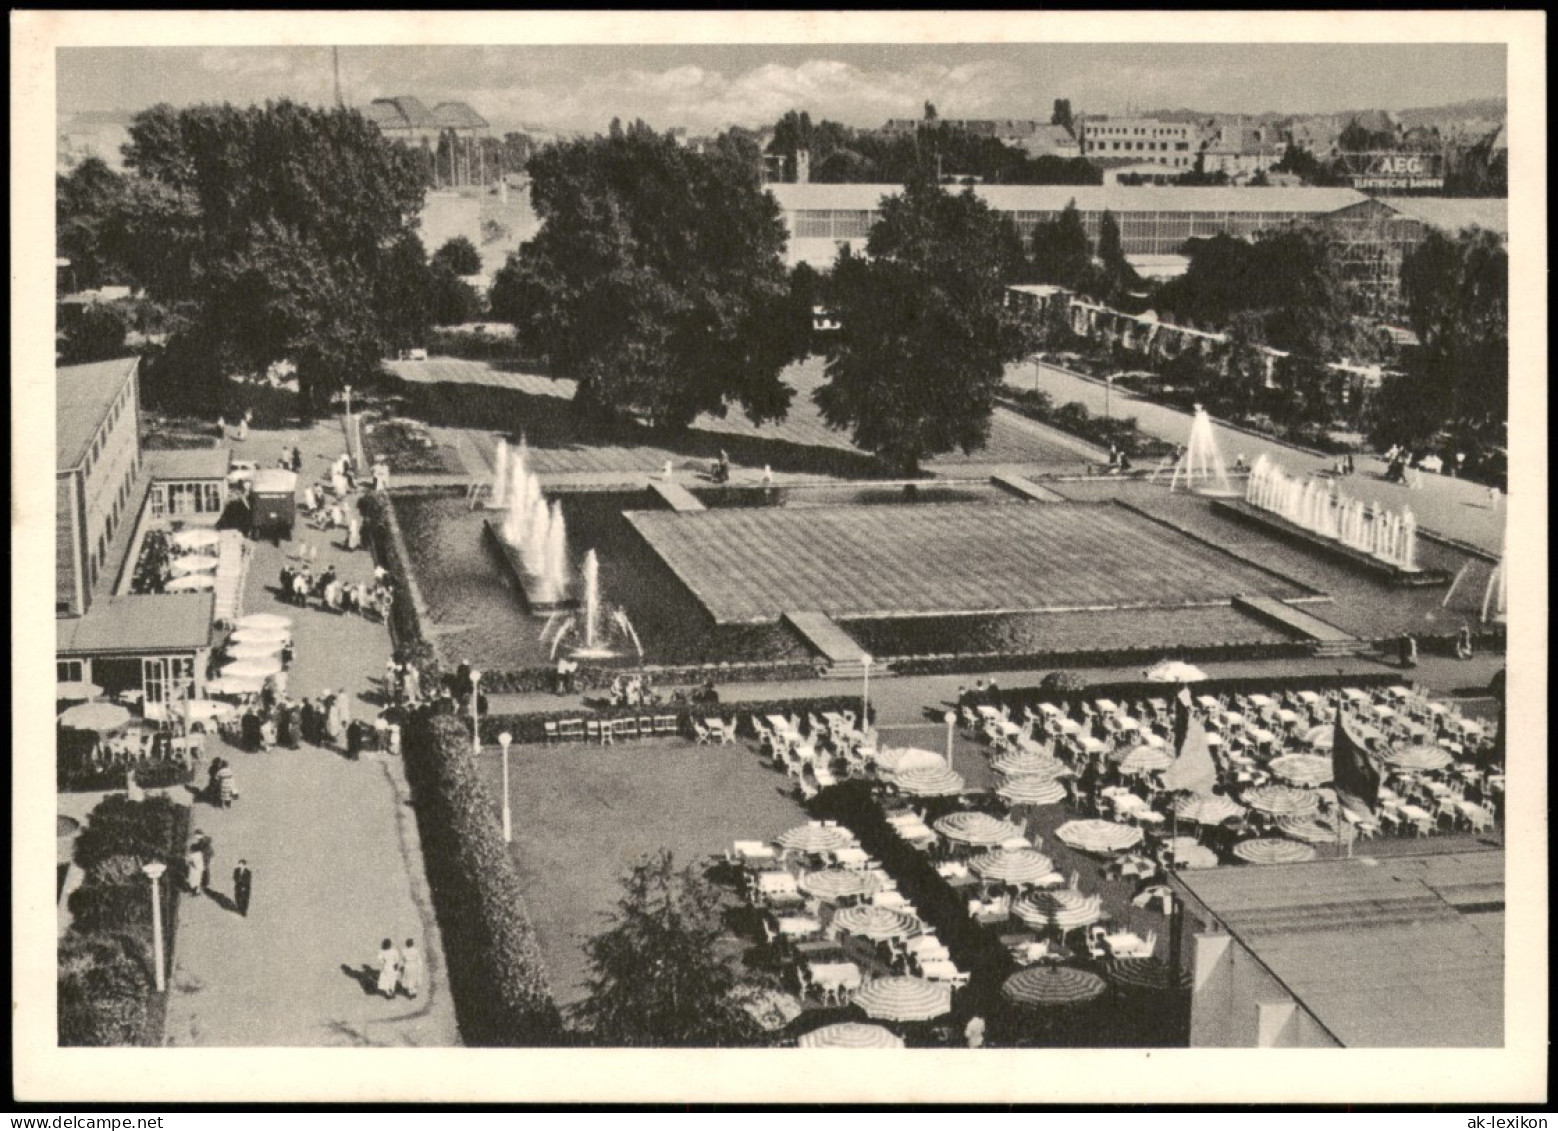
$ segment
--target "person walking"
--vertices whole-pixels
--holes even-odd
[[[968,1049],[977,1049],[983,1047],[984,1041],[986,1024],[982,1017],[976,1014],[968,1022],[963,1031]]]
[[[234,900],[237,912],[241,917],[246,917],[251,902],[253,876],[252,871],[247,864],[246,860],[240,859],[233,873],[233,882]]]
[[[377,959],[378,976],[376,986],[378,993],[387,999],[393,999],[396,993],[399,977],[401,962],[400,955],[389,938],[384,938]]]
[[[404,990],[409,998],[416,999],[422,990],[426,979],[426,967],[422,951],[416,947],[414,940],[408,938],[401,953],[401,968],[399,978],[399,987]]]
[[[202,876],[206,865],[198,844],[192,841],[187,851],[184,862],[186,886],[191,894],[198,895],[202,892]]]
[[[200,829],[196,829],[193,842],[202,859],[201,880],[201,886],[207,888],[211,887],[211,866],[214,855],[214,845],[210,836]]]

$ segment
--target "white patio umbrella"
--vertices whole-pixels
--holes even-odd
[[[1246,806],[1280,817],[1313,811],[1318,805],[1318,796],[1312,791],[1284,785],[1269,784],[1252,788],[1244,792],[1241,799]]]
[[[1242,842],[1233,849],[1234,854],[1247,862],[1255,864],[1273,864],[1305,862],[1316,858],[1316,851],[1312,846],[1283,838],[1261,838]]]
[[[242,680],[252,680],[257,679],[263,681],[266,677],[280,673],[283,666],[279,657],[273,656],[267,659],[249,659],[234,661],[223,666],[220,670],[220,675],[224,678],[236,678]]]
[[[829,901],[866,894],[876,889],[878,883],[866,873],[837,869],[826,869],[803,874],[798,881],[799,888],[811,895]]]
[[[1142,830],[1138,827],[1094,818],[1069,821],[1060,826],[1054,835],[1065,844],[1080,851],[1092,853],[1110,853],[1130,848],[1141,842],[1143,838]]]
[[[1443,769],[1452,764],[1454,759],[1448,752],[1437,746],[1429,744],[1421,744],[1388,750],[1383,756],[1385,761],[1402,769],[1417,771],[1429,771]]]
[[[292,631],[287,628],[268,629],[260,628],[241,628],[231,633],[228,637],[229,644],[268,644],[273,643],[284,644],[292,640]]]
[[[1204,825],[1214,825],[1242,816],[1246,809],[1226,796],[1205,794],[1182,797],[1176,805],[1177,816],[1181,819]]]
[[[945,758],[936,752],[919,748],[896,748],[879,750],[875,761],[880,770],[893,774],[919,769],[944,769],[949,768]]]
[[[1303,787],[1316,787],[1332,781],[1332,761],[1329,757],[1301,754],[1286,754],[1273,759],[1267,766],[1272,774],[1291,784]]]
[[[906,976],[893,976],[876,979],[868,983],[855,993],[853,1000],[870,1017],[894,1021],[923,1021],[946,1015],[951,1009],[951,989],[949,985]]]
[[[1003,754],[992,761],[992,765],[997,771],[1010,777],[1023,776],[1037,776],[1058,777],[1067,772],[1068,768],[1065,764],[1046,753],[1024,752]]]
[[[978,811],[963,811],[945,816],[935,822],[934,828],[947,839],[976,846],[994,846],[1022,835],[1022,829],[1008,821]]]
[[[1204,681],[1209,677],[1200,669],[1183,661],[1165,660],[1147,669],[1144,673],[1147,679],[1154,682],[1175,683],[1187,683]]]
[[[1011,778],[997,789],[997,795],[1012,805],[1048,805],[1063,801],[1067,795],[1065,787],[1056,779],[1039,775],[1025,775]]]
[[[1051,857],[1032,849],[997,849],[976,856],[970,862],[971,869],[985,880],[1017,886],[1034,883],[1054,873],[1054,865]]]
[[[131,712],[118,704],[106,702],[87,702],[70,707],[58,716],[59,725],[72,729],[107,733],[119,730],[128,725],[132,717]]]
[[[1166,769],[1173,764],[1174,760],[1171,754],[1165,749],[1144,744],[1131,750],[1119,763],[1119,769],[1122,774],[1137,776]]]
[[[1099,895],[1084,895],[1067,887],[1052,891],[1034,892],[1025,895],[1014,904],[1012,913],[1028,924],[1039,927],[1054,926],[1067,931],[1096,922],[1102,917],[1102,901]]]
[[[1012,975],[1002,985],[1002,996],[1013,1004],[1035,1007],[1061,1007],[1083,1004],[1101,996],[1107,987],[1105,981],[1094,973],[1073,967],[1038,965],[1025,968]]]
[[[95,698],[103,694],[103,689],[98,685],[84,681],[65,681],[57,682],[56,699],[64,701],[87,700]]]
[[[199,573],[216,571],[220,560],[216,557],[188,555],[173,559],[170,564],[170,572],[176,577]]]
[[[837,825],[808,824],[790,829],[775,841],[783,849],[811,854],[833,851],[854,845],[856,840],[849,831]]]
[[[278,657],[284,646],[284,642],[278,641],[273,643],[257,643],[230,645],[225,648],[226,655],[233,660],[263,660],[273,657]]]
[[[1314,815],[1285,818],[1279,822],[1279,826],[1285,835],[1309,844],[1335,844],[1352,840],[1356,835],[1353,826],[1344,821],[1340,835],[1335,824]]]
[[[855,1022],[845,1022],[825,1026],[797,1037],[797,1046],[803,1048],[886,1049],[904,1047],[904,1040],[882,1026]]]
[[[190,592],[213,589],[215,584],[215,578],[209,574],[197,573],[173,578],[164,587],[164,591],[172,593],[181,592]]]
[[[893,775],[893,780],[900,790],[915,796],[949,796],[961,794],[966,786],[962,777],[945,766],[941,769],[916,769]]]
[[[197,528],[179,532],[171,536],[170,541],[176,549],[191,550],[215,546],[220,543],[220,535],[218,531],[208,528]]]
[[[840,931],[875,941],[908,936],[921,926],[918,918],[898,909],[871,905],[862,905],[842,909],[832,918],[832,926]]]
[[[238,620],[235,627],[239,629],[291,629],[293,622],[292,618],[277,614],[260,613],[246,615]]]

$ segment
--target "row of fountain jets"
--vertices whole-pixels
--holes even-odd
[[[1275,514],[1311,532],[1363,552],[1406,571],[1416,571],[1416,521],[1409,507],[1398,513],[1341,493],[1335,480],[1328,484],[1316,478],[1290,475],[1264,455],[1255,460],[1248,479],[1245,497],[1249,504]]]
[[[548,504],[536,473],[529,466],[528,451],[523,440],[512,450],[506,440],[498,440],[489,507],[505,512],[499,531],[504,542],[515,550],[530,580],[532,597],[540,604],[557,605],[567,600],[572,584],[565,520],[560,500]],[[598,556],[592,548],[585,555],[580,568],[579,613],[552,615],[543,630],[541,639],[548,640],[554,657],[564,641],[574,637],[579,642],[569,648],[572,655],[584,658],[615,656],[614,637],[643,655],[642,644],[624,609],[606,609],[601,600]]]

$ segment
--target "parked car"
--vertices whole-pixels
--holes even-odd
[[[256,462],[244,460],[235,460],[231,462],[227,478],[228,484],[234,486],[247,484],[258,468]]]

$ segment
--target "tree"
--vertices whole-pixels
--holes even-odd
[[[120,283],[127,277],[122,244],[115,238],[114,227],[125,191],[125,178],[111,170],[100,158],[92,157],[82,162],[68,174],[56,177],[56,244],[58,256],[70,259],[70,272],[76,289],[92,289],[108,283]]]
[[[122,357],[127,354],[126,340],[129,327],[127,315],[119,306],[112,304],[95,304],[85,308],[72,318],[64,320],[59,348],[59,361],[63,364],[80,364]]]
[[[841,328],[830,343],[826,383],[813,394],[827,423],[851,430],[855,443],[913,474],[923,458],[959,447],[969,453],[985,443],[1004,365],[1028,352],[1029,336],[1023,319],[1004,303],[1006,274],[1010,267],[1009,241],[995,213],[969,190],[954,196],[925,177],[909,183],[902,194],[884,199],[863,259],[842,250],[833,270],[832,293]]]
[[[721,414],[736,403],[755,421],[778,419],[787,411],[792,392],[780,379],[781,370],[803,349],[808,326],[786,317],[790,287],[782,258],[786,238],[776,201],[759,184],[757,151],[750,141],[724,134],[707,152],[695,152],[639,123],[600,137],[551,145],[531,159],[533,204],[543,220],[540,232],[513,255],[498,276],[492,296],[494,316],[515,323],[521,342],[549,359],[556,371],[579,382],[575,405],[586,418],[636,415],[673,430],[687,427],[702,412]]]
[[[1498,235],[1474,228],[1454,237],[1434,229],[1404,260],[1402,268],[1402,293],[1412,325],[1422,344],[1417,367],[1430,386],[1441,390],[1451,417],[1484,428],[1508,419],[1508,256]]]
[[[724,944],[720,891],[691,866],[678,870],[669,850],[641,859],[623,880],[624,894],[610,928],[584,944],[590,965],[589,996],[577,1009],[577,1019],[594,1044],[616,1047],[714,1047],[750,1044],[758,1037],[758,1026],[740,1005],[745,987],[736,955]]]
[[[1051,121],[1051,125],[1061,126],[1069,130],[1073,129],[1074,123],[1071,103],[1069,99],[1054,99]]]
[[[454,276],[460,277],[480,274],[482,267],[481,254],[468,238],[460,235],[446,242],[431,257],[431,265],[435,270],[442,269]]]
[[[335,388],[374,369],[382,352],[385,322],[374,301],[381,288],[381,273],[399,260],[396,242],[412,229],[425,189],[415,153],[382,137],[377,128],[354,111],[318,109],[282,101],[241,109],[232,106],[154,107],[136,116],[124,154],[131,181],[124,225],[132,276],[158,302],[185,309],[187,321],[180,333],[193,336],[207,376],[235,369],[256,374],[285,357],[296,360],[305,411],[323,408]]]
[[[394,352],[426,345],[428,329],[431,323],[433,277],[424,248],[416,234],[408,232],[396,240],[387,251],[383,270],[378,273],[375,304],[383,319],[386,346]]]
[[[475,289],[445,268],[435,266],[431,271],[428,310],[431,323],[440,326],[457,325],[475,321],[481,314],[481,300]]]
[[[1090,271],[1092,260],[1092,248],[1074,198],[1055,221],[1042,221],[1035,226],[1031,239],[1034,271],[1039,281],[1073,289],[1078,287]]]
[[[1095,270],[1091,279],[1083,287],[1101,301],[1112,304],[1118,303],[1124,295],[1140,286],[1140,278],[1126,258],[1118,222],[1111,211],[1106,209],[1101,218]]]
[[[924,120],[929,123],[937,122],[938,116],[937,109],[933,103],[928,100],[924,102],[923,113]]]

